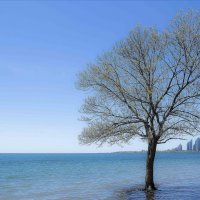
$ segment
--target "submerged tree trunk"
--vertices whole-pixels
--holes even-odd
[[[156,188],[154,184],[154,160],[156,151],[157,141],[153,138],[151,139],[149,139],[148,144],[148,149],[146,163],[146,171],[145,186],[145,190],[149,191],[156,190]]]

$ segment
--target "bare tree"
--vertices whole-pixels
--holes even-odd
[[[145,190],[156,190],[154,183],[153,177],[153,168],[157,144],[161,144],[173,139],[183,139],[185,135],[193,135],[198,131],[200,115],[200,43],[200,17],[199,12],[191,11],[185,13],[181,12],[175,17],[166,31],[159,31],[154,28],[147,28],[137,27],[131,31],[128,37],[118,43],[108,52],[97,58],[96,64],[90,64],[87,69],[80,74],[78,84],[80,89],[86,90],[90,90],[91,96],[86,99],[81,111],[84,113],[83,120],[87,121],[88,125],[79,137],[81,143],[87,144],[96,143],[100,145],[106,142],[111,144],[120,143],[127,143],[137,136],[148,142],[148,147],[146,163],[146,167]]]

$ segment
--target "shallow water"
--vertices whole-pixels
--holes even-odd
[[[193,200],[200,199],[200,153],[157,153],[155,164],[155,182],[159,189],[153,194],[147,194],[139,189],[144,182],[145,170],[145,153],[114,153],[112,154],[0,154],[0,199],[3,200],[88,200],[103,200],[126,199],[130,200],[149,199],[162,199]]]

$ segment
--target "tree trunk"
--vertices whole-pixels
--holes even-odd
[[[153,138],[151,139],[149,139],[148,144],[148,149],[146,163],[146,171],[145,186],[145,190],[148,191],[156,190],[156,188],[154,184],[154,174],[153,176],[154,170],[154,160],[156,151],[157,141]]]

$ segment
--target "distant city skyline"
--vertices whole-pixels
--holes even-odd
[[[152,26],[162,30],[166,28],[170,21],[179,10],[196,9],[200,7],[200,2],[196,1],[79,1],[0,1],[0,22],[1,26],[0,49],[0,147],[0,153],[9,153],[13,152],[28,153],[50,153],[82,153],[126,151],[135,151],[146,150],[146,143],[137,139],[130,144],[123,147],[106,145],[101,148],[94,146],[80,146],[77,138],[86,124],[80,121],[80,115],[79,111],[83,101],[86,96],[83,92],[76,89],[75,84],[78,73],[87,67],[87,63],[93,62],[99,54],[109,49],[118,41],[124,38],[132,28],[139,24],[146,26]],[[180,143],[178,139],[162,145],[158,145],[158,150],[163,150],[172,149]],[[187,141],[184,142],[182,146],[186,146]],[[192,137],[186,137],[188,141]]]
[[[200,152],[200,138],[197,138],[194,143],[193,150],[194,151]]]
[[[176,151],[182,151],[183,149],[182,144],[180,144],[175,148],[172,150]]]
[[[187,144],[187,150],[189,151],[193,150],[193,140],[191,139]]]
[[[183,146],[184,145],[180,144],[176,147],[171,150],[178,151],[186,150],[189,151],[193,151],[200,152],[200,137],[199,137],[195,139],[194,140],[194,146],[193,143],[193,139],[191,139],[188,143],[187,141],[186,148],[187,149],[183,148]]]

